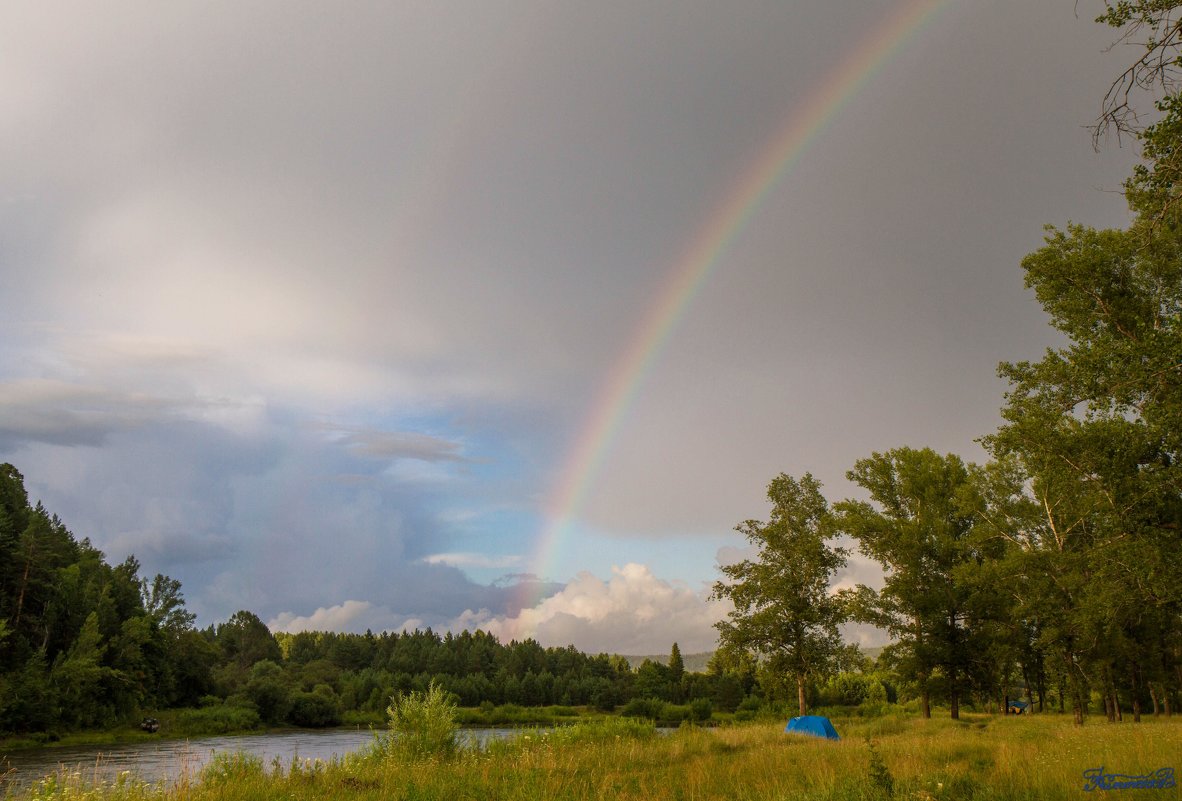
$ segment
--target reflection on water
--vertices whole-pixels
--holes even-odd
[[[49,748],[0,754],[0,798],[6,789],[25,786],[38,779],[61,770],[80,773],[87,783],[109,782],[125,770],[142,780],[154,783],[174,781],[185,775],[194,776],[218,753],[242,752],[260,757],[268,769],[276,762],[284,768],[295,759],[326,760],[363,749],[373,742],[373,732],[363,729],[335,729],[324,731],[304,731],[232,736],[224,736],[119,745]],[[512,729],[473,729],[460,731],[461,743],[484,743],[491,739],[507,737],[519,731]]]

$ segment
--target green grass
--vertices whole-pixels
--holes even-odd
[[[512,727],[561,725],[577,721],[601,720],[611,716],[606,713],[596,712],[584,707],[554,706],[536,707],[524,707],[512,704],[470,708],[458,708],[457,713],[457,722],[463,726],[489,727],[506,726]]]
[[[106,730],[65,733],[48,733],[0,738],[0,751],[11,752],[34,748],[57,747],[101,746],[128,743],[152,742],[163,739],[175,739],[226,734],[254,733],[263,730],[257,712],[248,708],[221,705],[194,709],[176,709],[152,713],[161,724],[158,733],[149,733],[140,729],[138,723],[120,725]]]
[[[1134,774],[1169,766],[1182,773],[1182,718],[1111,725],[1093,718],[1083,727],[1072,726],[1070,716],[996,717],[971,715],[963,720],[841,717],[833,721],[844,739],[836,743],[783,733],[783,722],[707,729],[687,726],[669,735],[659,735],[644,721],[617,718],[546,731],[536,730],[481,748],[418,758],[403,752],[378,749],[327,763],[311,762],[265,768],[254,762],[227,760],[203,777],[188,777],[165,790],[130,783],[89,788],[68,776],[34,789],[20,799],[119,801],[402,801],[476,799],[483,801],[556,801],[725,799],[731,801],[1064,801],[1082,799],[1083,770],[1103,766],[1107,771]],[[1179,789],[1126,791],[1115,798],[1127,801],[1179,800]]]

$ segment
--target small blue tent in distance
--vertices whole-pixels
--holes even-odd
[[[827,717],[815,716],[809,716],[800,716],[792,718],[787,724],[784,732],[792,732],[805,735],[835,740],[841,739]]]

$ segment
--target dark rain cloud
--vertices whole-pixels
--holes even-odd
[[[812,471],[835,499],[850,492],[843,473],[867,452],[908,444],[980,456],[974,440],[995,425],[1002,392],[995,363],[1037,355],[1054,337],[1021,285],[1020,258],[1039,244],[1045,221],[1121,225],[1127,216],[1117,189],[1137,154],[1113,147],[1094,154],[1084,127],[1123,58],[1103,53],[1111,33],[1089,21],[1096,11],[1053,2],[945,4],[864,79],[720,249],[716,265],[633,381],[592,473],[568,475],[614,382],[674,273],[719,216],[730,191],[842,64],[903,4],[889,0],[722,4],[696,1],[624,4],[389,4],[347,8],[285,3],[110,3],[98,15],[48,3],[7,10],[0,37],[0,459],[16,462],[46,505],[118,559],[134,551],[148,570],[174,574],[205,623],[247,607],[269,620],[444,621],[470,611],[513,617],[514,586],[492,585],[508,557],[534,553],[564,481],[584,488],[570,515],[600,573],[629,560],[632,543],[676,542],[658,571],[692,571],[695,583],[712,579],[718,547],[736,544],[731,526],[764,510],[763,487],[775,473]],[[544,595],[578,573],[559,538],[548,566]],[[553,628],[605,645],[606,628],[556,616]],[[456,554],[486,554],[487,575],[459,569]]]

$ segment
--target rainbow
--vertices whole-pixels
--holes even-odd
[[[750,167],[736,181],[670,271],[654,305],[647,312],[629,346],[613,366],[563,470],[562,478],[546,509],[546,525],[537,542],[531,568],[538,576],[544,575],[559,541],[580,509],[596,477],[623,418],[675,328],[720,261],[722,255],[745,228],[774,187],[788,174],[803,154],[842,109],[900,49],[946,5],[948,0],[906,0],[846,58],[803,103],[791,109],[785,123]],[[523,599],[523,609],[535,605],[537,598]]]

